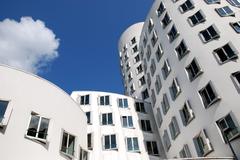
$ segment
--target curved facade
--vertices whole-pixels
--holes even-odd
[[[134,99],[130,97],[118,94],[104,92],[88,91],[74,91],[71,95],[74,100],[79,104],[86,114],[88,118],[88,125],[87,130],[88,134],[88,138],[89,160],[110,160],[114,159],[119,160],[131,159],[142,160],[156,160],[160,158],[164,158],[164,152],[163,147],[160,142],[160,138],[157,132],[157,128],[154,121],[149,103],[145,103],[142,101]]]
[[[0,139],[1,143],[0,147],[1,153],[1,158],[6,160],[15,159],[53,160],[82,159],[87,156],[87,142],[86,138],[87,132],[86,133],[87,128],[86,117],[84,113],[72,99],[71,97],[58,87],[41,78],[31,74],[4,66],[0,66],[1,81],[0,102]]]
[[[158,130],[164,144],[165,151],[168,158],[179,157],[232,157],[233,153],[227,143],[229,140],[236,155],[240,158],[240,141],[239,137],[240,133],[239,126],[240,118],[239,100],[240,68],[238,54],[240,50],[239,41],[239,20],[240,16],[237,1],[231,0],[227,1],[189,0],[156,0],[151,9],[144,24],[140,38],[139,46],[140,49],[141,61],[145,67],[144,72],[148,87],[148,92],[152,103],[154,116],[159,128]]]

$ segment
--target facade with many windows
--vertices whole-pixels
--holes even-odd
[[[129,27],[122,35],[119,42],[119,49],[121,68],[123,75],[130,71],[134,70],[135,66],[130,66],[127,71],[124,67],[136,56],[140,56],[139,64],[142,63],[144,69],[142,74],[146,81],[145,86],[139,87],[136,82],[142,81],[142,77],[133,74],[130,81],[126,81],[123,77],[126,88],[126,93],[131,96],[141,98],[151,103],[155,119],[158,125],[158,131],[163,143],[165,152],[168,158],[181,157],[233,157],[233,153],[240,157],[240,111],[239,106],[240,100],[239,96],[240,92],[240,62],[238,58],[240,50],[240,24],[240,13],[239,11],[240,1],[236,0],[156,0],[153,5],[144,23],[137,23]],[[129,54],[132,47],[128,45],[132,38],[138,39],[139,52],[133,54]],[[134,92],[128,92],[133,83],[136,87]],[[125,54],[129,55],[127,61],[124,60]],[[234,152],[230,150],[229,143],[230,143]]]

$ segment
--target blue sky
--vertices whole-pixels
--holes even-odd
[[[21,17],[26,16],[32,17],[35,20],[39,19],[44,22],[47,28],[51,29],[60,40],[60,44],[57,50],[59,56],[50,63],[50,67],[39,74],[42,77],[56,84],[69,93],[74,90],[96,90],[123,93],[123,87],[120,73],[118,51],[117,49],[118,41],[122,32],[129,26],[137,22],[144,20],[154,0],[0,0],[0,22],[7,18],[19,21]]]

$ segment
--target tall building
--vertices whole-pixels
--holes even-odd
[[[146,101],[151,102],[155,120],[158,125],[158,131],[162,141],[167,158],[182,157],[215,157],[224,158],[236,156],[240,158],[240,110],[239,106],[240,102],[240,62],[238,56],[240,49],[240,39],[239,35],[240,31],[240,14],[239,10],[240,4],[239,0],[156,0],[153,5],[144,23],[138,23],[131,26],[122,34],[119,43],[120,62],[126,94]],[[139,72],[139,65],[142,65],[143,71]],[[135,57],[140,57],[137,61]],[[137,42],[133,44],[132,40]]]

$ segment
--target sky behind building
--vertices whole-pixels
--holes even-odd
[[[62,88],[69,93],[74,90],[97,90],[121,93],[123,93],[123,87],[121,79],[119,64],[118,51],[117,52],[118,41],[123,31],[132,24],[144,20],[154,0],[131,0],[117,0],[119,1],[111,0],[94,0],[90,1],[76,0],[34,0],[1,0],[0,5],[0,20],[1,22],[8,18],[13,21],[20,22],[21,17],[32,17],[33,21],[39,20],[46,25],[42,28],[46,27],[56,35],[55,39],[51,39],[56,48],[58,39],[59,41],[59,45],[57,50],[58,54],[50,64],[38,73],[40,76],[49,80]],[[54,54],[54,50],[53,46],[49,52]]]

